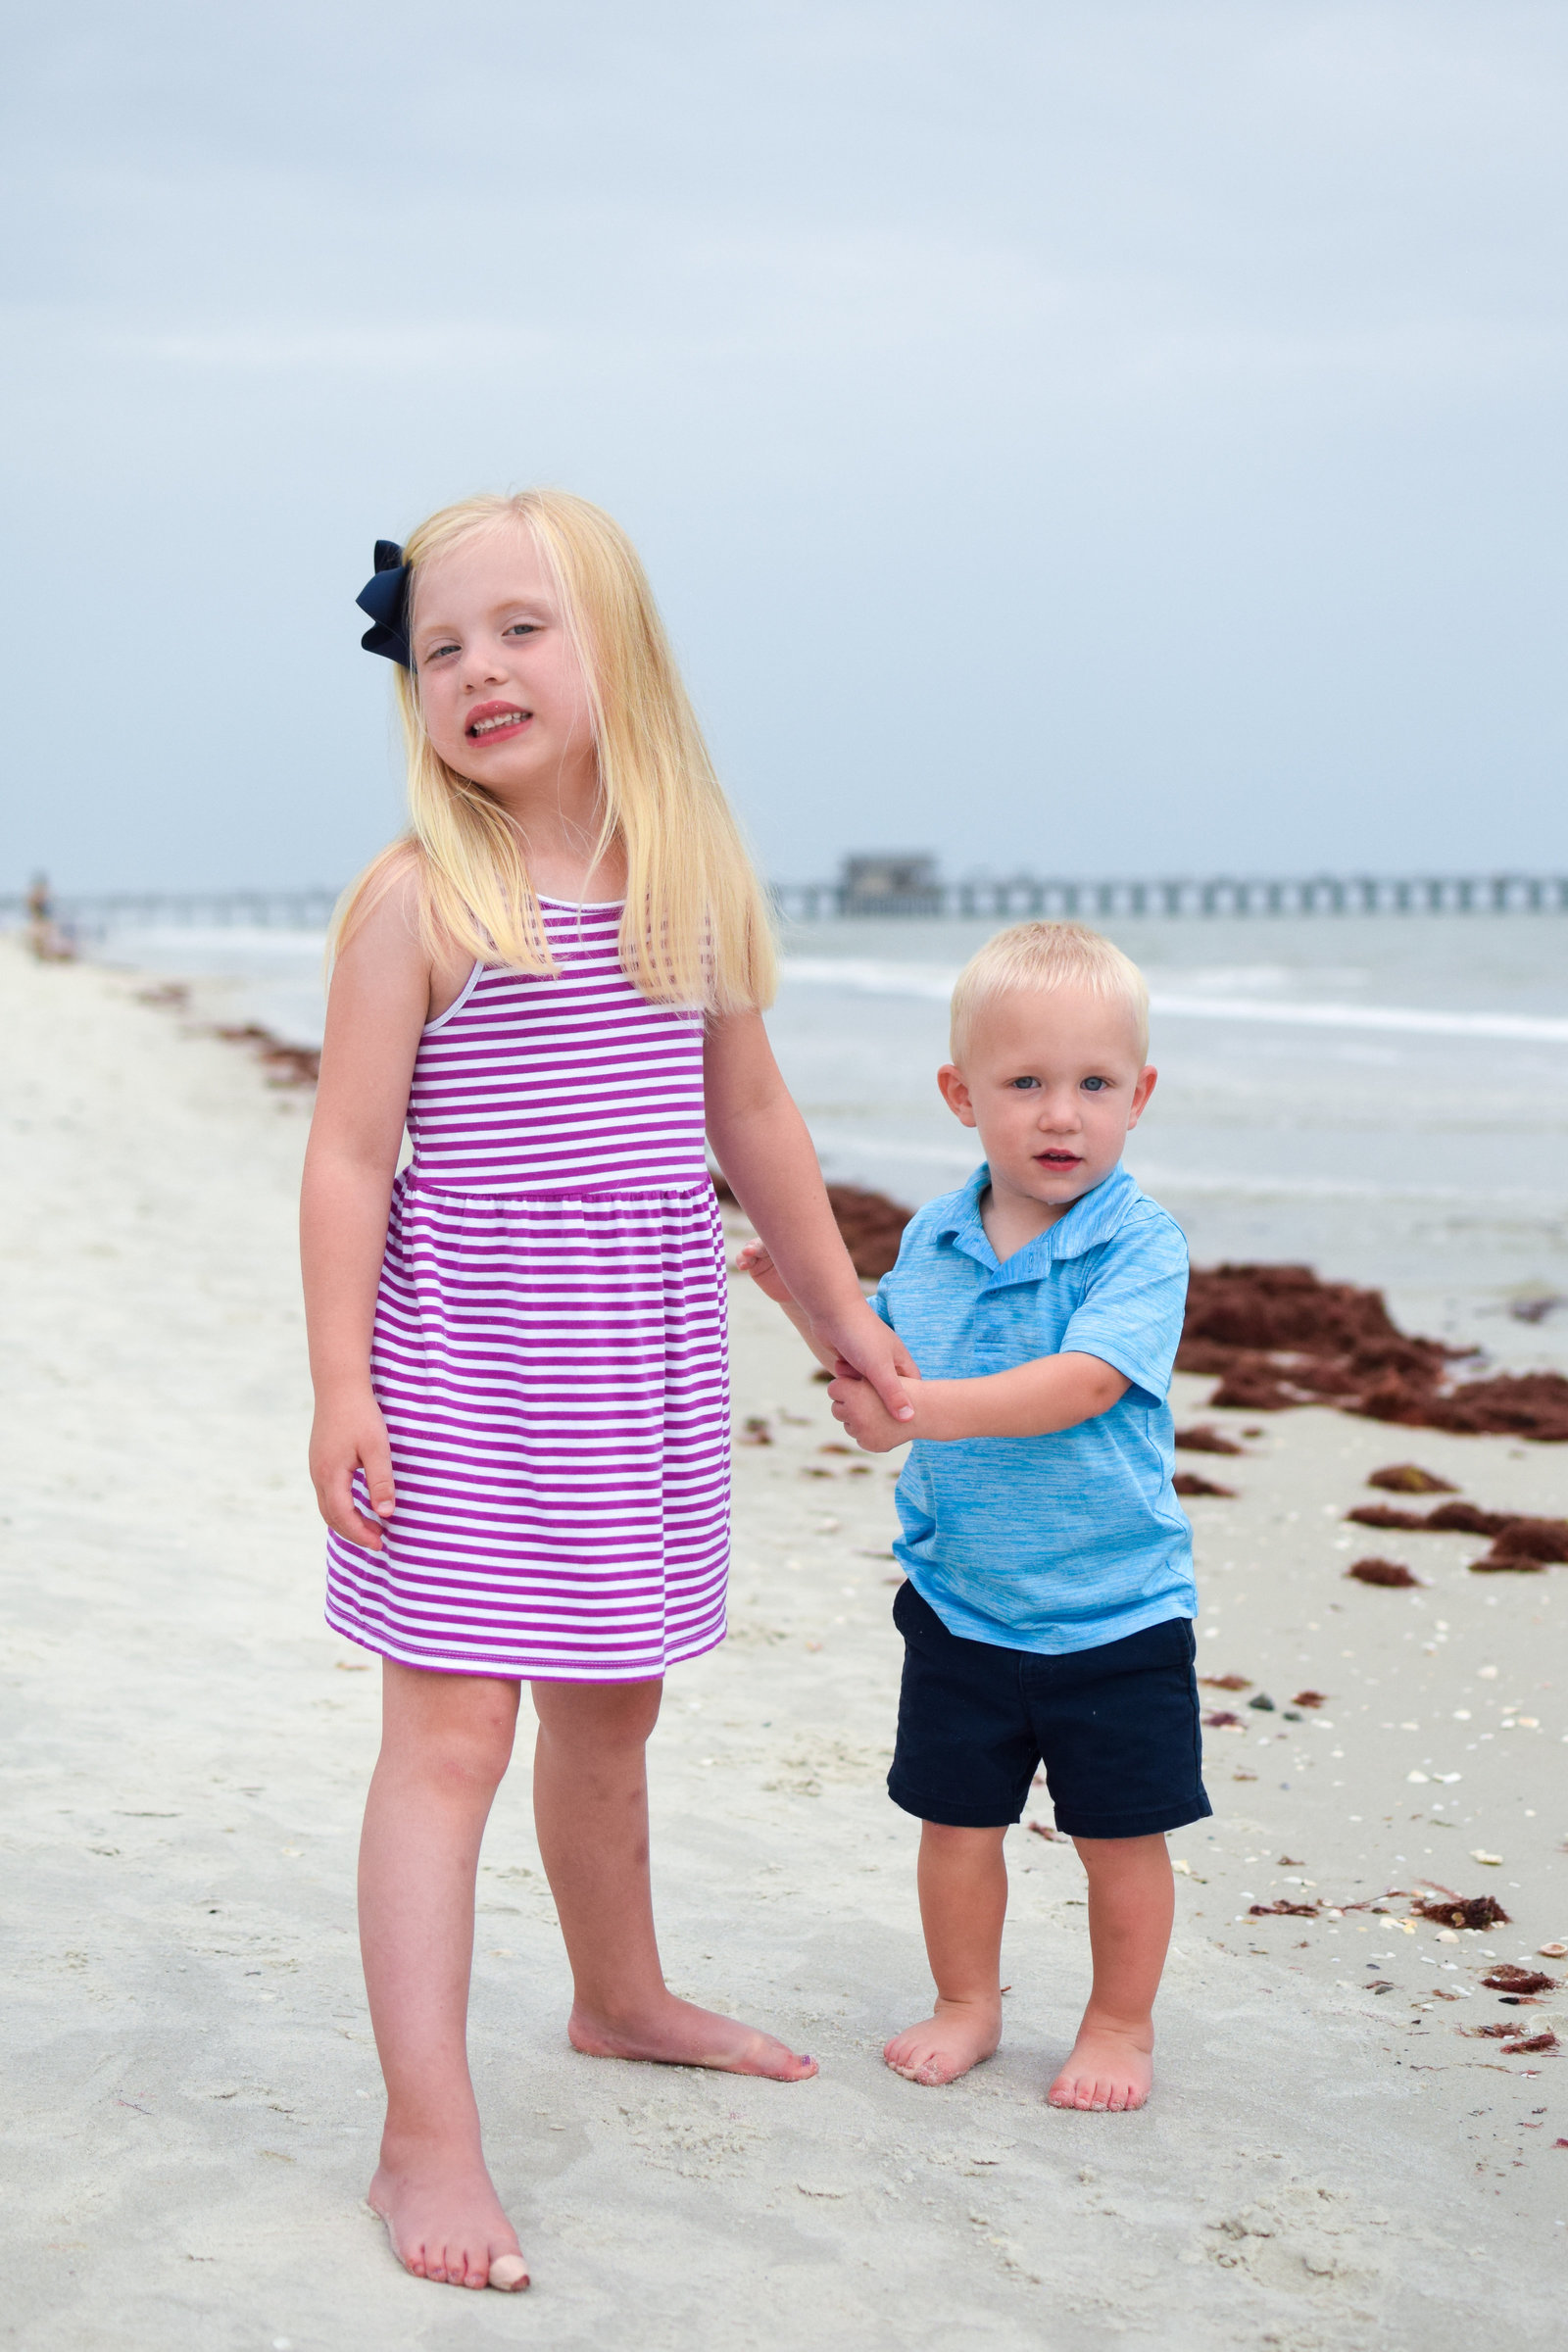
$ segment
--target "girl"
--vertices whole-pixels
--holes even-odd
[[[383,1740],[367,1806],[360,1870],[361,1944],[388,2108],[370,2202],[409,2272],[459,2285],[525,2287],[528,2274],[486,2169],[465,2047],[475,1875],[485,1818],[510,1756],[522,1679],[539,1721],[533,1785],[538,1838],[573,1973],[569,2039],[579,2051],[801,2080],[816,2068],[766,2034],[672,1997],[661,1972],[650,1898],[645,1756],[667,1666],[710,1650],[724,1635],[729,1446],[722,1241],[703,1134],[813,1330],[901,1414],[908,1357],[866,1304],[834,1225],[807,1132],[773,1063],[761,1021],[773,975],[766,914],[632,547],[602,511],[559,492],[465,501],[420,524],[404,550],[378,543],[365,647],[392,659],[408,752],[412,826],[352,890],[341,913],[303,1203],[303,1254],[316,1407],[310,1466],[328,1535],[328,1622],[383,1658]],[[406,1127],[413,1164],[394,1177]]]

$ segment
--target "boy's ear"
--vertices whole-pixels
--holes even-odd
[[[1140,1073],[1133,1092],[1131,1111],[1128,1121],[1129,1130],[1137,1124],[1157,1083],[1158,1070],[1152,1066],[1145,1066]]]
[[[977,1123],[968,1087],[961,1072],[955,1063],[942,1065],[937,1074],[939,1088],[949,1107],[965,1126],[974,1127]]]

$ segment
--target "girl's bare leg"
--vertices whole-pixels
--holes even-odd
[[[1173,1880],[1165,1838],[1156,1836],[1119,1839],[1074,1839],[1089,1880],[1089,1924],[1094,1969],[1092,1989],[1073,2051],[1048,2092],[1050,2103],[1060,2107],[1119,2111],[1143,2106],[1152,2082],[1153,2008],[1171,1932],[1174,1907]]]
[[[520,1686],[515,1681],[420,1671],[385,1661],[383,1677],[383,1740],[367,1805],[360,1858],[360,1932],[370,2013],[387,2090],[386,2124],[368,2202],[386,2223],[394,2252],[413,2275],[474,2288],[526,2285],[528,2273],[485,2167],[466,2041],[476,1867],[485,1821],[511,1754]]]
[[[919,1854],[918,1889],[927,1952],[937,1991],[933,2016],[893,2038],[883,2050],[887,2065],[910,2080],[929,2086],[945,2085],[996,2051],[1002,2034],[1001,1949],[1007,1896],[1007,1878],[1004,1854],[1004,1827],[975,1829],[924,1822]]]
[[[815,2074],[815,2062],[760,2032],[674,1997],[663,1983],[652,1912],[645,1748],[661,1706],[661,1683],[593,1685],[550,1682],[531,1686],[539,1726],[533,1785],[537,1835],[573,1972],[574,2001],[567,2032],[574,2046],[587,2054],[690,2065],[794,2081]]]

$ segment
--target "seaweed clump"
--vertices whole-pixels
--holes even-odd
[[[1384,1422],[1472,1434],[1502,1434],[1568,1443],[1568,1378],[1553,1371],[1454,1381],[1453,1363],[1476,1351],[1402,1333],[1391,1319],[1381,1292],[1322,1281],[1305,1265],[1226,1264],[1192,1275],[1179,1370],[1219,1377],[1210,1404],[1255,1411],[1281,1410],[1296,1404],[1323,1403]],[[1406,1486],[1394,1491],[1430,1492],[1436,1489]]]
[[[1458,1491],[1452,1483],[1415,1464],[1402,1463],[1383,1467],[1369,1474],[1367,1484],[1383,1491],[1400,1493],[1454,1493]]]
[[[1434,1924],[1461,1930],[1484,1931],[1495,1925],[1511,1924],[1510,1915],[1492,1895],[1466,1897],[1449,1895],[1441,1891],[1433,1896],[1414,1898],[1414,1912]]]
[[[1480,1980],[1483,1985],[1497,1992],[1519,1996],[1532,1995],[1558,1988],[1558,1981],[1540,1971],[1509,1963],[1500,1963],[1486,1972]]]
[[[1416,1587],[1420,1582],[1405,1565],[1378,1557],[1368,1557],[1352,1564],[1346,1573],[1349,1578],[1370,1586],[1399,1589]]]
[[[1383,1530],[1466,1533],[1491,1540],[1492,1551],[1470,1564],[1475,1573],[1537,1572],[1549,1563],[1568,1563],[1568,1521],[1484,1510],[1466,1502],[1452,1500],[1424,1514],[1382,1504],[1358,1504],[1346,1515],[1350,1522]]]

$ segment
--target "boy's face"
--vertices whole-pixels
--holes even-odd
[[[989,1165],[995,1198],[1032,1203],[1050,1212],[1039,1219],[1043,1228],[1111,1173],[1154,1085],[1157,1072],[1143,1063],[1131,1011],[1086,990],[1011,991],[983,1007],[971,1023],[961,1064],[949,1063],[939,1073],[940,1090],[958,1119],[977,1130]]]

